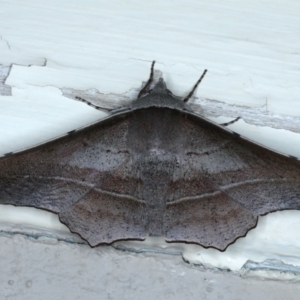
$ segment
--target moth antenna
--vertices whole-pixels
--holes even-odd
[[[207,69],[205,69],[203,73],[199,79],[194,86],[192,90],[188,95],[188,96],[183,99],[183,102],[187,102],[192,96],[197,87],[201,82],[205,75],[207,71]]]
[[[152,63],[151,68],[150,76],[146,84],[141,90],[138,95],[138,98],[140,98],[143,94],[147,92],[148,87],[149,87],[153,80],[154,69],[155,59]]]
[[[90,106],[98,110],[100,110],[109,111],[107,112],[114,110],[112,109],[105,108],[95,105],[92,103],[80,97],[76,96],[75,99],[85,103]]]
[[[229,122],[220,124],[219,125],[223,126],[227,126],[232,124],[238,121],[241,117],[237,117],[237,118]]]

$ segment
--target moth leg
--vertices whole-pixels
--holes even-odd
[[[95,105],[92,103],[80,97],[76,96],[75,99],[85,103],[90,106],[98,110],[103,110],[109,112],[115,109],[110,109],[102,107]]]
[[[148,92],[148,89],[153,80],[154,68],[155,61],[153,61],[151,67],[150,77],[149,78],[146,84],[141,90],[138,95],[138,98],[142,97],[144,94]]]
[[[191,91],[188,95],[188,96],[183,99],[183,102],[187,102],[192,96],[197,87],[201,82],[205,75],[207,71],[207,69],[205,69],[203,73],[199,79],[196,83]]]
[[[237,117],[237,118],[229,122],[220,124],[219,125],[223,126],[227,126],[232,124],[238,121],[241,117]]]

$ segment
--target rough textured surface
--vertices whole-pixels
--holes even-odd
[[[297,283],[262,280],[250,278],[245,278],[229,273],[214,272],[185,264],[179,256],[171,256],[159,254],[140,254],[118,251],[110,247],[100,247],[92,249],[86,245],[70,244],[49,239],[41,240],[34,242],[17,235],[12,238],[0,237],[1,250],[0,255],[0,299],[28,300],[37,299],[88,299],[188,299],[235,300],[272,299],[276,300],[286,299],[295,300],[299,299],[299,284]]]
[[[5,66],[4,66],[0,64],[0,95],[3,96],[11,96],[11,87],[7,85],[5,85],[5,80],[7,77],[10,71],[11,67]]]
[[[145,239],[147,234],[151,236],[165,236],[168,242],[189,242],[224,250],[238,238],[246,235],[249,230],[256,226],[258,216],[279,210],[300,208],[300,165],[298,161],[278,154],[247,141],[211,122],[196,115],[182,100],[171,95],[161,79],[149,94],[135,101],[121,113],[116,113],[107,119],[89,127],[38,147],[4,158],[0,162],[0,203],[42,208],[59,214],[61,221],[69,227],[71,231],[79,234],[93,246],[123,239]]]

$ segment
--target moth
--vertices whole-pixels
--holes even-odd
[[[166,87],[164,80],[160,79],[153,89],[150,88],[153,77],[154,61],[149,79],[137,98],[126,107],[112,112],[108,117],[92,125],[71,132],[65,136],[22,152],[7,155],[0,160],[0,203],[34,207],[57,213],[61,222],[68,226],[71,231],[78,234],[93,247],[102,244],[109,244],[119,240],[143,240],[148,236],[164,236],[167,242],[180,242],[195,243],[205,247],[212,247],[222,251],[257,225],[258,216],[281,210],[300,209],[300,165],[298,160],[274,152],[239,136],[239,135],[194,113],[187,103],[204,76],[204,72],[188,96],[184,99],[174,96]]]

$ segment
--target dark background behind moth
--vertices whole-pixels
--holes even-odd
[[[214,248],[223,251],[238,238],[246,235],[249,230],[255,227],[259,216],[275,211],[300,208],[300,165],[296,157],[286,157],[240,137],[239,135],[196,114],[187,103],[193,93],[194,89],[183,100],[175,96],[167,89],[163,79],[156,80],[152,65],[151,77],[134,101],[124,101],[122,108],[103,106],[94,108],[110,111],[110,115],[101,121],[39,146],[17,153],[8,153],[0,162],[0,203],[41,208],[58,214],[61,221],[69,227],[71,231],[77,233],[91,245],[108,244],[118,240],[143,240],[147,236],[164,236],[167,242],[186,242]],[[80,95],[76,98],[91,104]]]

